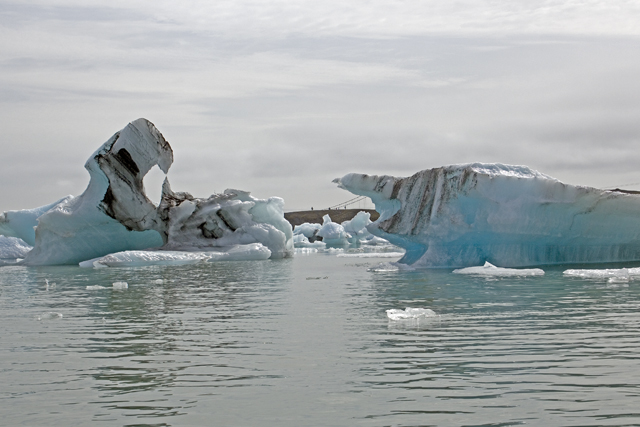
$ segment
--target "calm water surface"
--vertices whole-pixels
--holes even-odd
[[[640,282],[612,285],[605,282],[562,278],[563,267],[548,268],[544,277],[493,280],[455,275],[449,271],[377,272],[368,269],[388,259],[340,258],[332,255],[312,254],[279,261],[226,262],[197,266],[91,270],[72,267],[0,267],[0,424],[34,426],[206,426],[640,426]],[[409,307],[431,308],[441,316],[416,322],[389,322],[384,310]],[[127,281],[129,289],[111,289],[116,281]],[[86,290],[96,284],[108,289]]]

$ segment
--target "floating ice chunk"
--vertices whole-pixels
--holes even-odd
[[[238,245],[227,249],[223,248],[219,251],[209,251],[204,253],[208,257],[207,262],[220,261],[235,261],[258,260],[265,260],[271,258],[271,251],[266,247],[259,243],[252,243],[254,244],[242,245]]]
[[[346,233],[342,225],[332,222],[329,215],[323,215],[323,225],[317,234],[328,247],[342,247],[349,246],[350,242],[349,240],[352,236]]]
[[[300,235],[300,234],[304,236],[308,239],[314,239],[318,232],[322,228],[322,224],[312,223],[303,223],[294,227],[293,232],[294,235]]]
[[[124,281],[117,281],[119,282],[114,282],[112,285],[113,289],[120,290],[124,289],[128,289],[128,283]]]
[[[476,275],[496,277],[532,276],[541,276],[545,274],[543,270],[538,268],[530,269],[523,269],[503,268],[497,267],[486,261],[482,267],[470,267],[453,270],[453,273],[458,274]]]
[[[47,312],[40,315],[36,316],[36,320],[40,321],[45,320],[55,320],[62,319],[64,315],[58,312]]]
[[[306,248],[302,247],[304,248],[295,248],[295,254],[306,254],[317,253],[319,249],[315,248]]]
[[[413,308],[407,307],[405,310],[395,309],[386,310],[387,317],[391,320],[396,321],[427,318],[436,317],[438,316],[433,310],[424,308]]]
[[[629,283],[630,279],[629,275],[627,274],[628,275],[623,275],[610,277],[608,278],[607,283]]]
[[[640,268],[623,268],[619,269],[569,269],[564,271],[563,275],[567,277],[575,277],[589,279],[603,280],[613,278],[617,278],[620,280],[627,280],[625,281],[634,280],[640,277]]]
[[[95,259],[86,261],[79,264],[82,267],[132,267],[158,265],[182,265],[193,264],[204,261],[209,258],[202,252],[159,251],[124,251],[111,254]]]
[[[85,289],[90,290],[100,290],[107,289],[106,287],[98,285],[90,285],[85,287],[87,288]]]
[[[523,166],[475,163],[442,167],[421,171],[407,178],[350,174],[335,180],[339,186],[357,195],[370,197],[381,215],[377,221],[366,227],[370,232],[406,249],[406,253],[401,262],[426,267],[448,267],[480,265],[487,258],[504,267],[551,264],[602,262],[640,260],[640,195],[569,185]]]
[[[303,234],[294,234],[293,237],[294,248],[307,248],[324,249],[327,245],[322,241],[317,240],[311,243],[308,238]]]
[[[164,280],[162,279],[157,279],[152,283],[160,285],[163,284],[164,284]]]
[[[337,257],[360,258],[400,258],[404,256],[404,252],[364,252],[360,253],[341,253],[337,255]]]
[[[106,255],[106,256],[85,261],[78,264],[82,267],[92,267],[96,268],[113,267],[134,267],[160,265],[164,266],[173,265],[175,266],[196,264],[201,262],[224,261],[251,260],[263,260],[268,259],[271,255],[270,249],[258,243],[244,245],[237,245],[226,248],[224,247],[216,248],[216,250],[192,252],[188,251],[167,251],[163,250],[145,251],[124,251]]]

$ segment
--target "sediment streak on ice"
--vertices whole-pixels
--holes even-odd
[[[284,219],[283,200],[277,196],[264,200],[253,198],[247,191],[231,190],[202,199],[193,197],[188,193],[173,192],[166,178],[161,203],[157,206],[146,197],[143,184],[144,177],[156,164],[166,175],[173,161],[173,152],[169,144],[155,126],[146,119],[137,119],[115,134],[88,159],[85,166],[90,175],[90,182],[83,194],[75,198],[69,197],[50,205],[27,211],[12,211],[0,215],[0,234],[19,237],[35,247],[25,257],[23,264],[32,265],[73,264],[115,253],[153,249],[184,251],[215,252],[206,259],[236,259],[244,255],[250,259],[290,257],[293,253],[292,230],[290,224]],[[143,255],[128,260],[129,265],[141,262]],[[244,250],[251,245],[259,245],[259,250]],[[237,249],[238,244],[245,249]]]
[[[370,232],[406,249],[406,253],[401,262],[426,267],[463,267],[481,265],[486,261],[504,267],[511,267],[567,263],[587,263],[640,260],[640,196],[566,184],[523,166],[475,163],[449,166],[425,170],[406,178],[349,174],[333,181],[351,193],[370,197],[381,215],[378,220],[367,227]]]

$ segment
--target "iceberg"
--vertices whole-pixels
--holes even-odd
[[[568,185],[525,166],[473,163],[424,170],[406,178],[351,173],[335,180],[339,187],[357,195],[370,197],[381,217],[366,228],[372,233],[406,249],[406,254],[399,262],[420,267],[466,267],[482,265],[486,262],[504,267],[518,267],[551,264],[612,262],[640,260],[640,196],[619,191],[608,191],[588,187]]]
[[[284,200],[275,196],[266,200],[254,198],[248,192],[230,189],[206,198],[196,198],[185,192],[173,192],[167,178],[163,184],[161,201],[158,207],[146,197],[143,184],[144,176],[157,165],[166,175],[173,161],[172,148],[157,128],[147,119],[139,119],[130,123],[96,150],[84,165],[90,175],[89,185],[82,195],[63,199],[50,205],[31,210],[5,212],[0,218],[0,234],[20,238],[34,247],[21,262],[26,265],[76,264],[119,252],[155,250],[199,252],[214,251],[229,253],[237,245],[261,244],[260,258],[267,252],[271,258],[287,257],[293,255],[292,228],[284,218]]]

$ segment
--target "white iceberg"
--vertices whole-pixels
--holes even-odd
[[[414,308],[408,307],[404,310],[398,309],[392,309],[386,310],[387,317],[391,320],[394,321],[421,319],[437,317],[438,316],[433,310],[424,308]]]
[[[0,234],[22,238],[29,244],[31,238],[34,246],[21,263],[28,265],[75,264],[114,253],[162,248],[171,251],[217,251],[227,253],[220,259],[234,259],[232,247],[240,245],[261,244],[264,248],[259,251],[261,257],[268,251],[271,258],[287,257],[293,255],[292,228],[284,218],[283,199],[275,197],[264,200],[253,198],[247,191],[227,190],[222,194],[215,194],[205,199],[195,198],[188,193],[173,192],[165,178],[160,206],[156,206],[145,195],[142,179],[152,167],[157,166],[166,174],[173,161],[173,153],[169,144],[151,122],[139,118],[114,135],[91,156],[85,165],[91,176],[90,183],[83,194],[75,198],[69,197],[50,205],[32,210],[6,212],[0,218]],[[29,234],[36,222],[35,235]]]
[[[449,166],[425,170],[407,178],[350,174],[335,180],[339,186],[357,195],[370,197],[381,217],[367,228],[370,232],[407,250],[401,262],[424,267],[465,267],[479,265],[486,261],[506,267],[569,263],[589,263],[640,260],[640,195],[569,185],[523,166],[475,163]]]
[[[518,269],[512,268],[505,268],[497,267],[487,262],[483,266],[469,267],[453,270],[453,273],[458,274],[477,275],[495,277],[511,277],[534,276],[542,276],[546,273],[542,269],[536,268],[530,269],[522,268]]]

